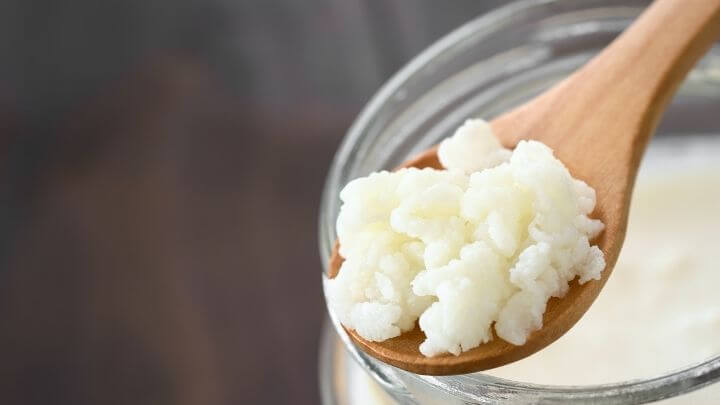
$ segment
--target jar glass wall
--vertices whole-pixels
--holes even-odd
[[[350,180],[377,170],[395,167],[407,158],[446,137],[468,117],[491,119],[498,114],[531,98],[578,68],[615,38],[647,5],[649,1],[604,0],[534,0],[510,3],[459,28],[419,55],[382,87],[357,118],[335,156],[322,197],[320,217],[320,248],[325,267],[335,238],[334,227],[339,208],[338,192]],[[660,377],[594,386],[544,386],[511,381],[480,374],[446,377],[428,377],[405,372],[372,359],[356,349],[334,319],[333,328],[327,331],[321,350],[321,380],[327,403],[350,403],[339,397],[334,376],[338,369],[338,339],[344,342],[350,355],[378,384],[385,393],[401,403],[513,403],[645,403],[696,389],[720,379],[720,357]],[[657,132],[656,139],[685,136],[689,134],[720,137],[720,46],[715,46],[691,73],[671,104]]]

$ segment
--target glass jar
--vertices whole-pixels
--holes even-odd
[[[393,168],[406,159],[445,138],[469,116],[489,119],[533,97],[578,68],[609,43],[640,14],[649,2],[636,0],[525,0],[511,3],[462,26],[433,45],[414,59],[381,88],[354,122],[334,158],[322,197],[319,227],[321,256],[326,268],[335,234],[335,222],[339,209],[338,191],[350,180],[377,170]],[[356,377],[350,357],[378,384],[379,396],[387,396],[400,403],[415,404],[579,404],[646,403],[692,391],[720,380],[720,356],[656,378],[592,386],[553,386],[522,383],[479,374],[442,377],[423,376],[406,372],[377,361],[356,348],[333,318],[323,334],[320,370],[321,390],[325,404],[352,404],[348,387]],[[720,134],[720,45],[716,45],[690,74],[670,105],[656,134],[656,139],[687,134]]]

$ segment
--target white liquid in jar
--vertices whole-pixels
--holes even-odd
[[[692,142],[673,140],[660,143],[650,150],[634,191],[626,239],[618,261],[609,280],[596,301],[582,319],[565,335],[553,344],[526,359],[488,372],[492,375],[513,380],[544,384],[581,385],[609,383],[656,376],[705,360],[720,353],[720,224],[720,142],[696,139]],[[720,403],[720,385],[698,392],[703,398],[693,398],[693,403]],[[677,397],[678,404],[688,401],[687,397]]]
[[[720,140],[712,138],[684,138],[657,141],[648,151],[635,188],[625,244],[611,277],[595,303],[577,325],[556,342],[527,359],[487,372],[492,375],[517,381],[557,385],[591,385],[658,376],[720,354],[720,212]],[[720,383],[689,394],[663,401],[663,405],[692,403],[696,405],[720,403]],[[368,378],[350,378],[353,383],[366,386],[351,392],[367,394],[364,398],[354,397],[352,403],[392,404],[385,394],[366,387],[375,384]]]

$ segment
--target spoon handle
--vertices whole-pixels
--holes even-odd
[[[608,97],[621,101],[616,118],[634,116],[644,121],[647,128],[641,130],[636,141],[644,145],[651,135],[665,107],[686,75],[720,35],[720,0],[655,0],[633,25],[592,61],[578,72],[578,76],[591,77],[597,93],[607,93]]]
[[[562,161],[583,161],[583,167],[570,167],[571,171],[587,181],[596,176],[615,174],[609,181],[622,180],[631,182],[644,150],[668,102],[685,76],[720,35],[720,0],[655,0],[629,28],[587,64],[564,80],[532,101],[493,120],[493,129],[507,147],[514,147],[520,139],[539,139],[554,148]],[[597,167],[606,167],[608,172],[614,171],[608,164],[609,156],[624,164],[626,170],[607,173]],[[579,160],[578,153],[585,155]],[[560,116],[564,119],[551,119]]]

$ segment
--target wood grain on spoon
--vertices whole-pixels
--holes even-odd
[[[389,364],[418,374],[444,375],[474,372],[493,368],[524,358],[550,344],[570,329],[588,309],[607,280],[617,259],[625,236],[630,198],[637,170],[648,142],[667,104],[684,77],[720,34],[720,0],[656,0],[623,34],[581,69],[532,101],[493,120],[491,127],[506,147],[512,148],[522,139],[536,139],[548,145],[576,178],[584,180],[597,191],[597,205],[592,216],[605,222],[605,231],[594,241],[604,253],[607,264],[601,279],[580,285],[575,281],[563,299],[552,298],[548,303],[541,329],[532,333],[524,346],[515,346],[496,337],[490,342],[456,356],[449,354],[433,357],[423,357],[418,348],[426,337],[418,328],[382,342],[368,342],[352,330],[347,330],[354,342],[367,353]],[[442,168],[434,148],[407,162],[403,166]],[[334,279],[342,262],[336,245],[332,254],[328,276]]]

